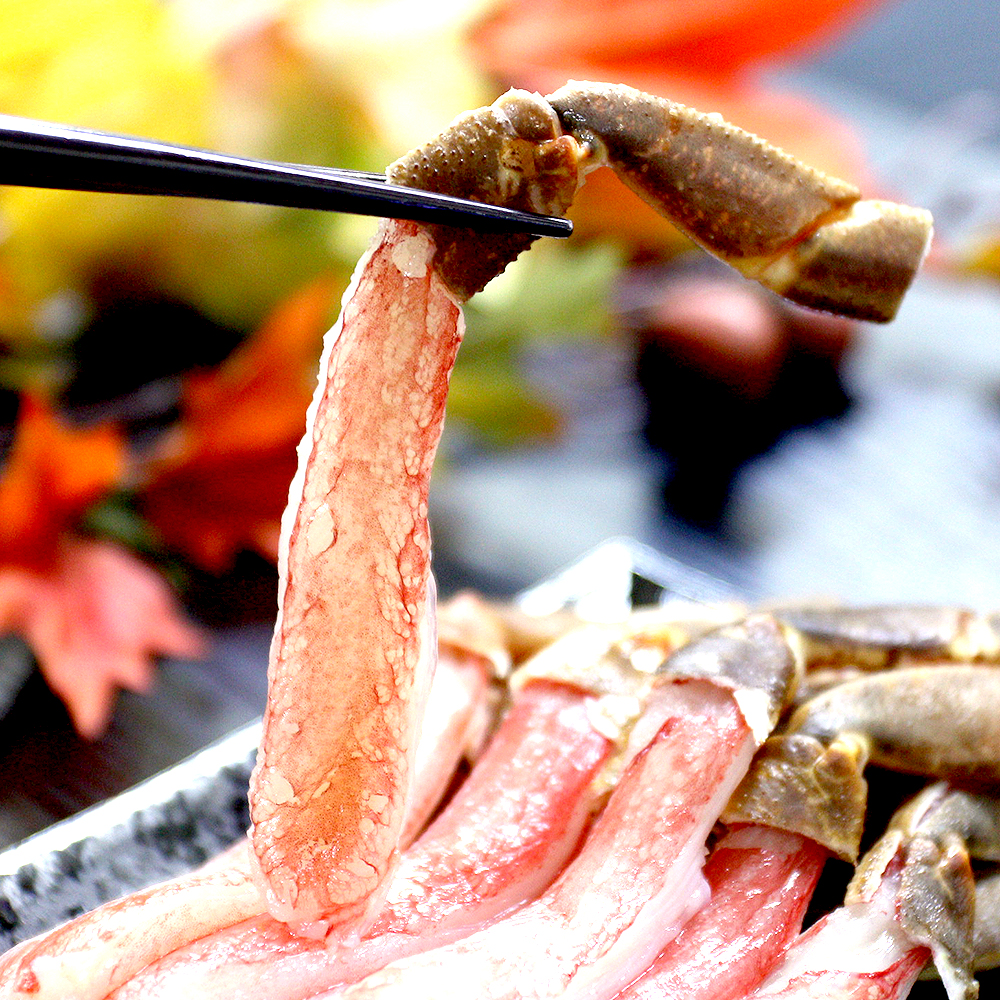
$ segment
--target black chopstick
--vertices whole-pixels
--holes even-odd
[[[251,159],[129,136],[118,135],[0,114],[0,185],[136,194],[193,197],[391,217],[467,227],[485,231],[519,232],[539,236],[568,237],[573,225],[565,219],[534,214],[387,183],[381,174]]]

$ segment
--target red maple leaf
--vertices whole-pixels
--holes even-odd
[[[144,690],[152,679],[152,656],[157,653],[191,656],[200,654],[203,645],[198,633],[185,623],[165,581],[154,570],[113,544],[81,538],[76,530],[86,509],[120,485],[127,469],[126,449],[119,433],[109,425],[78,429],[64,424],[40,395],[29,395],[24,398],[11,451],[0,479],[0,629],[16,632],[27,640],[49,685],[64,702],[79,733],[92,739],[102,733],[110,717],[117,688]]]
[[[315,281],[281,304],[260,329],[217,370],[189,379],[185,387],[182,421],[153,454],[138,493],[141,510],[166,544],[210,572],[223,572],[240,550],[251,550],[275,559],[281,518],[296,465],[296,446],[304,431],[306,410],[314,388],[316,363],[338,286],[334,280]]]

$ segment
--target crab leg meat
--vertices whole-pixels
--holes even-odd
[[[538,894],[551,882],[577,845],[586,822],[604,794],[605,780],[597,780],[617,745],[609,732],[608,710],[601,701],[648,689],[649,674],[631,668],[625,650],[663,657],[679,634],[670,627],[635,636],[633,628],[592,626],[558,642],[525,668],[526,681],[517,685],[512,704],[488,746],[446,808],[416,844],[404,853],[379,917],[361,940],[345,944],[333,935],[324,942],[293,936],[284,926],[265,915],[211,936],[145,970],[114,996],[118,1000],[135,997],[163,998],[193,995],[238,995],[243,989],[268,1000],[292,1000],[357,979],[399,957],[448,942]],[[575,684],[555,679],[572,669]]]
[[[695,914],[644,975],[621,993],[618,1000],[739,1000],[756,987],[798,933],[808,902],[829,853],[811,840],[768,827],[751,825],[730,831],[715,846],[706,864],[705,875],[711,891],[709,902]]]
[[[298,937],[270,917],[260,917],[207,938],[144,971],[115,995],[116,999],[238,995],[251,990],[260,1000],[295,1000],[360,978],[392,960],[455,939],[498,914],[538,894],[557,873],[575,847],[594,803],[591,787],[613,744],[593,727],[589,713],[591,699],[583,692],[553,684],[535,683],[523,690],[484,754],[447,808],[402,858],[380,914],[361,939],[344,942],[336,936],[322,942]]]
[[[25,942],[6,953],[0,960],[0,995],[9,1000],[99,1000],[151,962],[198,937],[260,913],[261,899],[245,865],[185,876],[133,894],[92,911],[48,933]]]
[[[817,922],[789,948],[781,962],[758,989],[750,994],[751,999],[812,1000],[899,1000],[906,996],[930,956],[930,949],[909,938],[900,927],[895,917],[900,875],[898,869],[886,873],[878,891],[868,900],[841,907]]]
[[[705,840],[729,795],[744,774],[755,749],[774,721],[793,683],[795,664],[782,635],[768,619],[749,619],[740,625],[718,630],[679,650],[668,662],[667,671],[631,731],[638,748],[578,856],[540,898],[457,943],[391,964],[342,994],[352,999],[401,997],[413,1000],[438,996],[443,972],[473,995],[491,996],[492,1000],[534,1000],[538,998],[611,997],[640,974],[705,901],[708,892],[701,871]]]
[[[993,798],[952,789],[940,782],[928,788],[895,814],[888,830],[863,858],[846,893],[844,905],[821,919],[791,946],[780,964],[753,995],[753,1000],[842,997],[863,1000],[893,1000],[904,997],[932,955],[950,1000],[975,1000],[979,991],[973,978],[975,889],[970,858],[1000,859],[1000,804]]]
[[[407,847],[424,827],[443,797],[461,760],[480,749],[491,723],[490,686],[493,680],[509,673],[510,662],[500,625],[485,605],[470,596],[460,596],[440,609],[438,616],[438,660],[414,756],[414,771],[404,824],[400,836],[400,847]]]
[[[251,784],[251,860],[271,912],[304,934],[323,934],[335,922],[361,928],[376,913],[395,859],[403,823],[418,724],[433,664],[430,656],[428,480],[442,425],[449,377],[462,334],[459,299],[478,288],[456,287],[455,275],[485,255],[458,250],[458,258],[416,225],[389,221],[357,271],[338,324],[329,335],[283,530],[279,611],[269,667],[269,690],[261,747]],[[495,170],[506,203],[518,206],[518,196],[541,211],[564,211],[579,183],[574,140],[559,136],[554,114],[541,101],[512,104],[536,146],[522,139],[514,169],[503,162],[504,139],[517,138],[509,114],[486,108],[486,132],[493,131]],[[524,236],[508,247],[501,235],[501,247],[478,275],[483,284],[531,242]],[[463,162],[448,148],[443,158]],[[476,170],[489,156],[480,149]],[[424,153],[414,169],[430,161]]]

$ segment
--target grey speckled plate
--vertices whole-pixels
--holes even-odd
[[[258,740],[259,723],[244,728],[138,786],[51,827],[0,854],[0,951],[104,902],[195,868],[236,840],[248,826],[247,786]],[[699,600],[721,600],[734,595],[722,584],[627,538],[606,542],[561,573],[524,592],[519,599],[528,611],[539,613],[570,606],[591,617],[615,617],[634,605],[657,603],[670,597]]]

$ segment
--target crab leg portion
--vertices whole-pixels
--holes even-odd
[[[554,884],[540,898],[455,944],[393,963],[345,992],[344,997],[417,1000],[439,996],[443,973],[470,994],[519,1000],[549,997],[612,997],[643,971],[708,897],[701,871],[705,840],[724,803],[745,770],[759,741],[754,733],[768,730],[794,681],[795,663],[781,632],[770,619],[753,618],[740,625],[723,628],[677,651],[630,733],[634,754],[583,848]]]
[[[48,933],[25,942],[4,954],[0,962],[0,995],[9,1000],[100,1000],[151,962],[198,937],[261,912],[260,896],[245,865],[185,876],[133,894],[124,899],[110,902]]]
[[[705,874],[711,893],[709,902],[695,914],[644,975],[620,994],[620,1000],[661,1000],[683,997],[687,1000],[740,1000],[756,987],[798,933],[808,902],[829,853],[812,840],[769,827],[750,825],[730,831],[716,845],[706,863]]]
[[[428,601],[429,572],[428,481],[441,430],[450,373],[461,337],[459,300],[475,292],[531,242],[529,237],[496,236],[494,248],[464,231],[387,222],[346,295],[339,324],[329,336],[283,531],[279,612],[269,669],[269,691],[261,748],[251,787],[251,857],[271,913],[306,934],[322,934],[334,923],[363,926],[377,910],[395,858],[403,821],[417,729],[432,667]],[[516,95],[457,121],[447,140],[414,153],[389,169],[392,179],[413,184],[432,176],[458,195],[472,182],[476,196],[546,212],[565,211],[579,182],[576,141],[561,134],[553,112],[540,99]],[[495,190],[483,192],[483,176],[495,178]]]
[[[626,751],[615,738],[615,722],[627,729],[626,702],[637,713],[652,681],[649,670],[632,666],[631,659],[659,663],[681,634],[674,626],[651,623],[637,632],[633,626],[588,626],[556,643],[526,667],[516,686],[511,707],[465,782],[423,836],[403,855],[379,917],[361,940],[344,941],[332,935],[324,942],[297,937],[266,915],[223,931],[167,958],[134,978],[115,999],[237,995],[249,991],[262,1000],[293,1000],[361,978],[392,960],[454,940],[505,911],[537,896],[555,877],[578,844],[583,828],[603,800],[615,754]]]
[[[812,1000],[899,1000],[906,996],[930,956],[929,949],[908,937],[899,925],[895,914],[898,898],[900,874],[897,866],[886,872],[876,892],[867,900],[840,907],[817,922],[790,947],[779,964],[758,989],[750,994],[751,999]]]
[[[972,975],[975,895],[970,856],[994,860],[1000,857],[1000,804],[994,799],[950,788],[940,783],[931,786],[897,812],[885,834],[863,858],[846,893],[844,906],[827,915],[797,941],[754,997],[822,997],[903,998],[931,955],[951,1000],[975,1000],[979,992]]]
[[[415,752],[413,776],[405,820],[400,836],[400,847],[407,847],[424,827],[443,797],[462,759],[477,752],[482,746],[491,723],[490,686],[495,679],[507,676],[510,669],[510,659],[500,623],[484,604],[470,595],[461,595],[440,609],[438,616],[438,661]]]
[[[932,229],[928,212],[881,201],[862,201],[856,187],[811,169],[775,147],[721,119],[624,86],[573,81],[547,98],[568,131],[600,152],[624,182],[699,244],[743,273],[793,301],[863,319],[891,320],[926,251]]]
[[[849,667],[873,670],[922,662],[991,662],[1000,659],[1000,615],[983,616],[966,609],[920,605],[885,605],[869,607],[791,607],[774,610],[775,616],[798,631],[802,639],[807,669]]]

